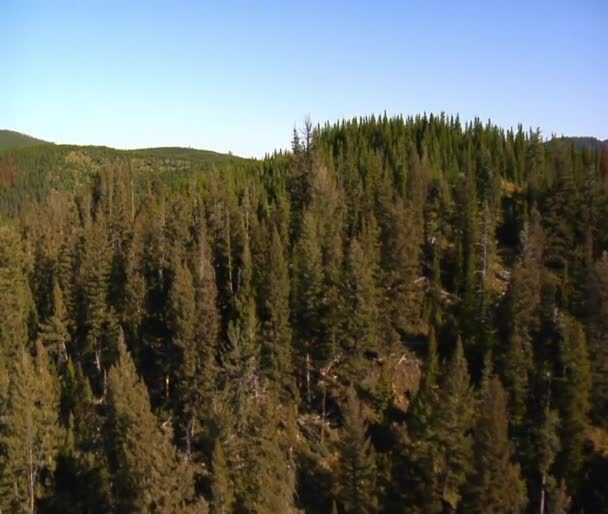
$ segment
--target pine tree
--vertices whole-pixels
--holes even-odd
[[[470,432],[472,427],[475,408],[475,400],[469,377],[467,364],[461,343],[459,341],[447,369],[445,379],[439,390],[438,403],[434,411],[437,436],[437,441],[444,452],[439,463],[439,472],[442,491],[441,496],[446,503],[453,506],[458,504],[460,496],[460,489],[471,466],[471,448],[472,442]]]
[[[269,256],[267,268],[267,296],[264,303],[264,315],[262,331],[263,344],[262,349],[262,367],[271,382],[282,388],[290,388],[292,367],[291,336],[289,301],[290,291],[289,274],[281,240],[278,232],[275,227],[272,232],[269,250]]]
[[[412,477],[410,498],[415,498],[423,512],[440,513],[446,508],[457,509],[461,502],[462,489],[467,477],[472,470],[473,448],[472,431],[475,419],[476,403],[461,342],[459,340],[445,371],[444,377],[438,388],[423,388],[421,398],[415,402],[412,430],[413,437],[408,446],[408,456],[412,467],[418,471],[419,477]]]
[[[166,397],[175,399],[175,404],[179,404],[178,410],[183,411],[188,419],[191,419],[191,413],[195,407],[192,403],[195,376],[199,370],[197,368],[197,361],[199,357],[195,343],[195,293],[192,275],[186,263],[177,261],[168,298],[167,326],[170,334],[172,347],[167,348],[162,355],[163,362],[162,366],[166,371],[165,381],[166,385]]]
[[[419,329],[421,319],[422,289],[417,281],[421,277],[420,262],[421,234],[412,210],[407,209],[403,201],[399,199],[394,206],[388,208],[387,219],[384,226],[382,255],[385,274],[383,284],[386,304],[385,308],[389,311],[392,324],[400,333],[416,333]]]
[[[215,273],[211,259],[211,252],[207,241],[204,220],[199,220],[196,249],[194,273],[194,280],[196,309],[194,334],[195,348],[195,368],[190,389],[191,396],[188,400],[192,406],[193,417],[189,426],[190,438],[195,438],[197,432],[196,421],[202,428],[210,414],[211,406],[216,391],[218,371],[218,359],[220,351],[220,325],[221,321],[217,306],[218,296]]]
[[[108,305],[108,297],[111,257],[107,231],[104,219],[100,212],[98,221],[92,224],[85,237],[83,247],[79,279],[82,297],[82,303],[80,307],[83,311],[84,325],[87,331],[82,346],[78,348],[77,355],[87,370],[91,370],[91,376],[94,376],[96,386],[104,395],[107,385],[106,378],[111,360],[109,354],[113,349],[107,347],[108,340],[105,336],[109,323],[111,326],[114,320]]]
[[[471,161],[471,149],[469,148],[467,154],[467,161],[462,194],[463,208],[460,218],[460,229],[462,236],[461,246],[460,277],[461,287],[463,296],[461,316],[467,338],[475,337],[475,322],[479,319],[478,294],[480,288],[478,272],[479,268],[477,247],[479,243],[479,211],[475,174],[475,170]]]
[[[527,408],[530,377],[534,367],[533,340],[535,335],[540,329],[540,314],[538,306],[540,302],[541,290],[541,276],[543,237],[540,215],[535,208],[531,214],[531,219],[522,233],[523,249],[521,261],[517,263],[513,272],[508,293],[509,322],[511,332],[506,350],[501,363],[506,385],[510,394],[510,407],[513,424],[518,431],[522,429]]]
[[[229,472],[221,441],[218,438],[215,443],[212,458],[212,476],[211,493],[212,497],[211,506],[211,514],[231,514],[233,511],[233,505],[234,499],[232,485],[230,482]]]
[[[0,407],[6,399],[8,392],[8,373],[12,362],[21,358],[21,353],[28,340],[28,323],[32,307],[31,294],[27,282],[25,265],[27,260],[17,233],[12,227],[0,226],[0,310],[1,314],[0,319]]]
[[[36,356],[33,360],[26,350],[22,350],[12,372],[5,418],[0,430],[0,507],[10,512],[35,514],[37,503],[43,491],[43,480],[53,473],[61,434],[61,429],[58,422],[59,402],[59,384],[49,365],[47,353],[42,345],[38,344],[36,348]]]
[[[591,307],[589,326],[589,354],[591,358],[592,381],[593,385],[591,392],[593,417],[595,421],[603,426],[608,428],[608,253],[604,252],[603,258],[594,265],[589,286],[589,303]]]
[[[54,478],[54,494],[46,503],[44,512],[72,514],[80,514],[84,512],[92,514],[104,514],[111,510],[111,497],[110,476],[105,449],[104,417],[97,407],[98,403],[91,390],[88,379],[79,367],[75,367],[70,359],[66,366],[62,382],[62,418],[67,418],[66,435],[60,448]]]
[[[119,360],[109,373],[108,416],[108,425],[110,449],[110,459],[114,472],[113,494],[117,512],[147,513],[152,512],[175,513],[194,512],[193,499],[193,477],[187,463],[177,454],[171,442],[171,430],[163,432],[150,408],[148,392],[146,386],[138,377],[133,363],[125,347],[121,344]]]
[[[546,200],[544,220],[546,227],[546,237],[545,264],[563,277],[567,273],[570,255],[575,243],[575,226],[572,214],[577,213],[578,197],[570,160],[565,147],[560,147],[556,153],[554,166],[556,175],[554,183]]]
[[[377,511],[378,505],[376,486],[376,475],[374,451],[367,433],[367,423],[362,410],[362,404],[358,398],[355,389],[351,386],[348,390],[347,403],[344,410],[344,420],[340,444],[340,459],[337,472],[337,488],[336,495],[345,513],[350,514],[369,514]]]
[[[558,375],[556,376],[557,402],[560,411],[561,427],[562,453],[558,458],[559,466],[569,485],[574,486],[583,463],[584,432],[589,422],[588,417],[590,409],[591,374],[589,358],[587,351],[586,335],[581,323],[566,317],[562,323],[559,345],[559,354]]]
[[[324,275],[322,250],[320,246],[317,221],[311,211],[305,211],[302,220],[302,231],[294,252],[293,260],[294,264],[293,289],[294,344],[294,356],[296,373],[300,374],[299,379],[302,384],[306,384],[306,396],[310,404],[312,392],[311,383],[311,364],[321,366],[325,365],[331,354],[331,345],[327,338],[323,338],[323,287]]]
[[[372,270],[360,244],[357,239],[353,239],[350,244],[348,256],[346,263],[343,282],[342,305],[342,322],[340,343],[347,356],[348,379],[358,381],[361,377],[364,352],[369,351],[378,351],[380,347],[378,292]]]
[[[520,475],[519,466],[513,462],[513,451],[508,433],[507,396],[497,376],[491,376],[485,383],[481,393],[481,409],[474,432],[474,464],[475,470],[469,481],[465,503],[467,512],[478,513],[506,513],[515,514],[523,512],[526,504],[526,486]]]
[[[48,321],[40,325],[40,336],[43,342],[57,363],[65,363],[68,358],[68,350],[67,346],[70,339],[70,335],[68,329],[68,322],[66,309],[63,300],[63,295],[57,280],[53,280],[52,310],[52,314]]]
[[[280,431],[280,409],[278,398],[271,392],[268,396],[260,398],[250,411],[250,419],[243,432],[242,470],[237,474],[237,511],[254,514],[263,514],[269,512],[283,512],[287,514],[295,514],[295,469],[289,451],[284,442],[286,434]]]

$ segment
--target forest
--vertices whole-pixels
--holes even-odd
[[[294,129],[291,148],[256,160],[177,148],[132,151],[44,144],[0,150],[0,514],[280,514],[608,513],[608,144],[588,145],[574,139],[543,136],[539,130],[510,129],[442,114],[407,117],[372,116]]]

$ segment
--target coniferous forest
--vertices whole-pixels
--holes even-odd
[[[507,130],[478,120],[465,124],[456,117],[427,115],[407,118],[370,117],[294,130],[291,150],[254,160],[176,149],[133,152],[43,144],[0,152],[0,510],[1,514],[254,513],[362,514],[367,513],[599,514],[608,512],[608,151],[565,138],[543,138],[539,131]]]

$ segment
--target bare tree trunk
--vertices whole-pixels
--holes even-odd
[[[35,468],[33,460],[33,450],[30,445],[29,452],[29,510],[30,514],[34,514],[35,510],[35,503],[34,499],[35,487]]]
[[[484,203],[483,232],[481,246],[482,254],[482,266],[480,271],[481,275],[481,282],[479,287],[480,309],[480,318],[483,322],[486,316],[485,307],[485,291],[488,268],[488,258],[489,216],[487,199]]]
[[[546,484],[546,473],[542,474],[541,494],[540,505],[539,514],[544,514],[545,506]]]
[[[309,406],[311,403],[311,396],[310,375],[310,354],[311,353],[307,352],[306,357],[306,372],[307,394],[307,400]]]
[[[323,390],[322,412],[321,434],[320,439],[321,445],[323,445],[324,441],[325,428],[326,412],[326,405],[327,387],[324,383]]]
[[[231,298],[232,302],[234,295],[234,287],[232,265],[232,244],[231,240],[230,219],[228,210],[226,208],[225,219],[226,241],[227,248],[228,268],[228,283],[230,290]]]
[[[105,402],[106,397],[107,393],[107,371],[105,368],[103,371],[103,401]]]
[[[131,222],[134,222],[135,216],[135,207],[134,192],[134,188],[133,179],[132,177],[130,183],[131,188],[130,186],[131,214]]]
[[[186,430],[186,454],[188,462],[190,462],[192,453],[191,449],[192,431],[193,431],[194,419],[195,418],[191,417],[188,423]]]

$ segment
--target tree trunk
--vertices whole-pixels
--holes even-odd
[[[35,500],[34,496],[35,492],[35,468],[33,460],[33,454],[32,456],[33,451],[30,445],[29,452],[29,514],[35,514]]]
[[[307,400],[309,407],[311,403],[311,396],[310,375],[310,354],[311,353],[307,352],[306,357],[306,372],[307,394]]]

